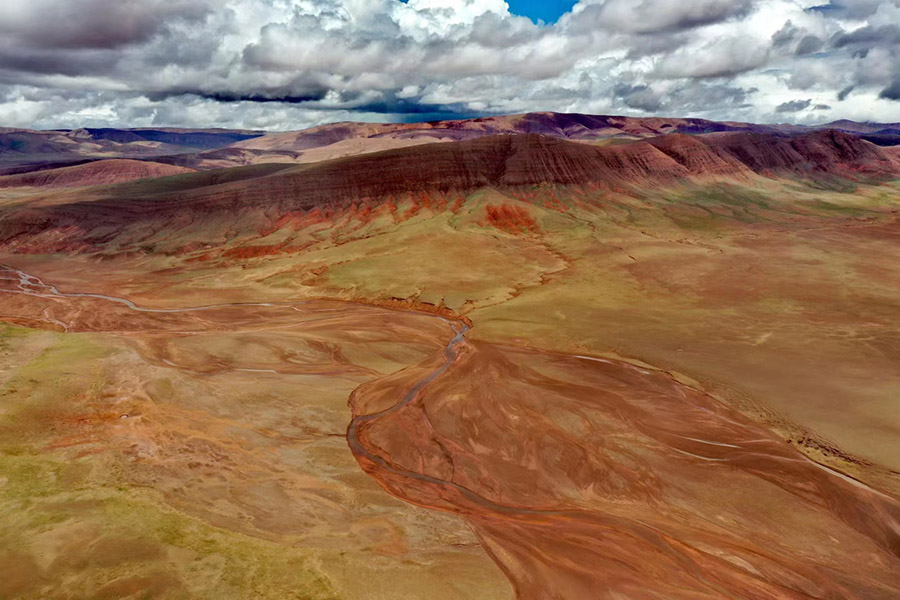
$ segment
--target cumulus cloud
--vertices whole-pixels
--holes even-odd
[[[742,35],[733,37],[713,39],[703,45],[687,46],[663,58],[658,64],[657,74],[666,78],[708,78],[733,76],[764,65],[769,60],[770,48],[752,35]]]
[[[0,3],[0,125],[32,127],[73,127],[86,125],[159,125],[297,128],[335,120],[418,120],[540,110],[648,115],[655,114],[763,121],[789,116],[800,121],[847,118],[892,120],[900,104],[900,0],[833,0],[827,4],[796,0],[581,0],[555,24],[540,24],[511,13],[505,0],[88,0],[33,0]]]

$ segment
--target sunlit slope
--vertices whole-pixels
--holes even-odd
[[[458,513],[471,522],[523,599],[563,598],[618,597],[684,599],[738,597],[748,599],[837,597],[864,600],[893,598],[900,589],[897,551],[900,505],[895,500],[808,459],[767,430],[705,394],[645,365],[480,342],[464,345],[451,368],[404,407],[361,422],[351,443],[362,467],[394,494],[413,503]],[[404,395],[422,372],[410,369],[359,387],[350,399],[355,414],[370,415]]]
[[[896,536],[900,423],[894,400],[900,394],[899,195],[896,154],[835,131],[791,137],[756,134],[673,135],[600,147],[537,136],[500,136],[407,148],[302,166],[264,165],[183,174],[86,188],[8,187],[0,220],[0,260],[55,284],[25,283],[37,295],[3,294],[3,320],[35,329],[2,331],[10,362],[2,408],[16,423],[0,433],[7,480],[0,490],[6,509],[0,561],[24,574],[0,593],[38,596],[67,580],[76,593],[116,580],[106,592],[208,597],[371,597],[509,597],[511,583],[519,598],[580,597],[599,589],[636,596],[766,598],[788,590],[792,597],[892,598],[898,589]],[[464,315],[472,324],[457,360],[416,401],[365,428],[358,437],[384,464],[352,450],[344,436],[351,417],[392,407],[445,357],[452,323],[425,315],[364,305]],[[159,308],[252,303],[203,311],[146,313],[99,297],[64,297],[57,292],[96,292]],[[384,495],[374,482],[414,505],[457,513],[439,516]],[[6,269],[1,289],[23,291],[16,271]],[[79,570],[62,558],[71,553],[90,562]],[[83,528],[70,532],[76,512]]]
[[[33,244],[35,234],[73,227],[73,241],[112,242],[124,247],[132,243],[132,228],[143,234],[160,228],[173,240],[175,231],[190,230],[216,238],[216,225],[238,235],[265,222],[276,229],[278,221],[291,216],[334,215],[351,210],[380,211],[396,197],[411,193],[452,195],[489,187],[504,189],[545,183],[594,187],[633,196],[654,188],[725,181],[746,184],[757,178],[789,178],[820,186],[841,187],[844,181],[879,181],[894,176],[900,166],[895,155],[860,139],[830,130],[791,137],[742,133],[692,137],[673,135],[620,145],[597,147],[536,135],[486,137],[452,144],[432,144],[295,167],[268,165],[190,174],[91,191],[42,208],[32,205],[0,215],[0,244]],[[112,231],[98,236],[94,232],[106,229]]]
[[[191,169],[156,162],[125,159],[107,159],[74,166],[43,170],[14,175],[0,176],[0,188],[14,188],[18,187],[50,189],[93,186],[118,183],[142,179],[163,177],[191,172]]]
[[[0,222],[4,251],[36,255],[18,260],[55,270],[42,256],[53,253],[56,265],[91,264],[99,286],[153,298],[162,289],[198,299],[213,289],[236,299],[326,297],[441,307],[468,314],[476,325],[470,336],[569,351],[620,354],[682,372],[777,427],[809,452],[839,460],[871,460],[890,469],[900,467],[896,418],[889,399],[896,396],[900,374],[896,366],[898,309],[893,282],[897,280],[897,187],[889,182],[897,163],[892,153],[842,133],[820,132],[797,137],[729,133],[697,137],[671,135],[642,142],[599,148],[536,136],[504,136],[386,152],[298,167],[258,167],[184,175],[118,186],[88,199],[6,212]],[[151,278],[135,278],[134,272],[153,271]]]
[[[283,162],[306,163],[434,142],[453,142],[500,134],[505,135],[533,134],[594,144],[616,143],[671,134],[699,135],[720,132],[749,132],[780,135],[796,134],[825,129],[832,129],[861,136],[880,145],[897,144],[900,138],[896,124],[860,123],[845,120],[819,126],[807,127],[785,124],[756,124],[741,122],[718,122],[701,119],[652,117],[643,118],[620,116],[536,112],[531,113],[420,123],[373,123],[343,122],[324,125],[300,131],[274,132],[223,147],[177,158],[185,165],[212,168],[266,162]]]

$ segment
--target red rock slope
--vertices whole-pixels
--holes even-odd
[[[104,230],[102,240],[109,241],[121,232],[123,224],[147,223],[162,231],[174,224],[198,222],[209,217],[223,226],[240,230],[252,227],[253,215],[264,214],[269,222],[284,216],[324,208],[328,214],[358,204],[371,208],[391,197],[410,192],[455,191],[461,193],[488,186],[507,188],[540,184],[589,184],[625,192],[692,181],[699,182],[715,180],[746,181],[759,176],[812,180],[890,178],[900,176],[900,161],[887,151],[853,136],[827,130],[797,136],[740,133],[690,137],[676,134],[647,140],[599,147],[536,135],[499,135],[452,143],[430,144],[299,166],[273,165],[191,173],[176,178],[127,183],[93,193],[91,198],[62,199],[51,206],[32,203],[0,214],[0,244],[44,232],[74,227],[93,240],[88,231]]]
[[[835,131],[821,131],[793,137],[750,133],[733,133],[694,137],[675,134],[643,141],[599,147],[536,135],[511,135],[489,136],[456,143],[433,144],[387,151],[284,169],[268,177],[194,190],[168,198],[180,205],[190,203],[200,207],[266,205],[278,204],[287,209],[308,209],[321,204],[420,190],[467,190],[485,186],[507,187],[540,183],[573,184],[593,183],[610,186],[641,186],[673,183],[686,178],[700,179],[715,176],[738,178],[752,175],[804,177],[834,176],[852,178],[862,176],[889,177],[900,172],[896,158],[879,147],[855,137]]]

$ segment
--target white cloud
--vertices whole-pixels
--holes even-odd
[[[92,124],[231,126],[293,128],[342,119],[430,118],[458,114],[544,110],[676,115],[759,120],[786,118],[776,107],[800,99],[811,103],[787,116],[800,121],[846,117],[879,119],[900,108],[883,90],[900,89],[900,37],[895,41],[892,27],[900,26],[900,0],[834,0],[825,7],[811,0],[582,0],[556,24],[539,27],[528,19],[511,14],[504,0],[188,0],[36,0],[0,3],[0,125],[54,127]],[[838,100],[838,91],[852,87],[853,91]]]

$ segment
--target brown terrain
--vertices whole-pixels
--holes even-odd
[[[0,317],[3,321],[0,424],[0,568],[17,575],[0,584],[0,598],[146,597],[765,599],[888,599],[900,597],[900,359],[899,257],[900,154],[859,134],[889,136],[891,125],[841,123],[827,129],[539,113],[433,124],[342,124],[240,140],[223,147],[142,160],[107,159],[68,167],[34,166],[0,179]]]
[[[293,162],[306,163],[426,143],[461,141],[485,136],[534,134],[592,144],[628,141],[677,133],[694,135],[718,132],[747,132],[780,135],[803,133],[813,130],[830,129],[861,136],[883,145],[900,144],[900,127],[896,124],[878,124],[841,121],[816,128],[807,128],[790,125],[760,125],[736,122],[714,122],[701,119],[645,118],[549,113],[528,113],[518,115],[487,117],[469,120],[395,124],[349,123],[335,123],[297,132],[272,133],[232,144],[226,148],[208,150],[193,156],[185,156],[180,159],[190,166],[222,167],[263,162]]]
[[[788,137],[759,134],[715,134],[698,138],[677,134],[615,146],[595,147],[532,134],[484,137],[452,144],[432,144],[424,148],[398,149],[295,167],[274,165],[228,171],[217,179],[213,171],[84,194],[62,204],[53,196],[54,208],[35,201],[0,216],[0,242],[19,251],[30,251],[29,247],[46,236],[76,244],[135,245],[134,234],[147,236],[150,231],[200,226],[210,235],[204,214],[214,218],[218,227],[241,228],[261,219],[277,222],[286,216],[305,217],[353,208],[381,212],[389,197],[411,192],[455,194],[466,193],[484,187],[514,188],[536,184],[587,185],[614,192],[688,182],[701,183],[719,180],[749,182],[755,176],[805,178],[820,184],[840,178],[889,179],[900,166],[900,161],[889,152],[847,134],[829,130]],[[22,180],[66,181],[68,172],[89,169],[83,166],[13,176]]]
[[[107,159],[74,166],[49,169],[14,175],[0,176],[0,188],[32,187],[53,189],[54,188],[83,187],[125,182],[140,179],[162,177],[192,172],[192,169],[154,162],[123,159]]]
[[[762,125],[742,122],[717,122],[700,119],[667,118],[657,117],[645,118],[541,112],[423,123],[334,123],[299,131],[271,132],[235,130],[139,129],[81,129],[69,131],[40,131],[0,128],[0,175],[30,170],[49,164],[57,165],[116,157],[154,159],[194,168],[212,169],[264,163],[309,163],[373,152],[437,142],[453,142],[488,136],[534,134],[590,144],[618,143],[676,133],[695,135],[723,132],[761,133],[782,136],[829,129],[851,134],[884,146],[900,145],[900,124],[861,123],[845,120],[814,127],[779,124]]]

